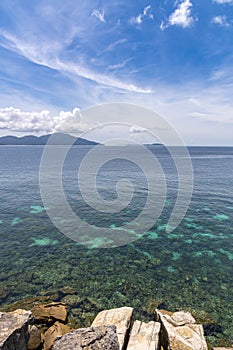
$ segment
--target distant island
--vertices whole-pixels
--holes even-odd
[[[0,145],[46,145],[51,135],[53,135],[53,145],[71,145],[69,144],[78,145],[96,145],[99,143],[82,138],[77,138],[72,136],[68,134],[59,133],[55,133],[55,134],[49,134],[37,137],[37,136],[32,135],[22,136],[24,137],[8,136],[0,137]]]
[[[53,136],[52,143],[54,145],[85,145],[94,146],[100,144],[100,143],[93,141],[88,140],[80,137],[75,137],[65,133],[56,133],[52,134],[48,134],[40,136],[28,135],[20,137],[14,136],[11,135],[7,136],[0,137],[0,146],[11,145],[46,145],[48,142],[51,136]],[[147,147],[156,146],[162,146],[162,144],[160,143],[154,143],[150,144],[145,144],[143,145]],[[138,145],[136,144],[130,144],[128,145],[133,146]]]

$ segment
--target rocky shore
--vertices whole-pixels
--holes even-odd
[[[219,350],[229,349],[233,350],[233,348],[223,348],[218,347],[212,348],[208,346],[205,338],[203,326],[197,323],[191,313],[183,311],[171,312],[166,310],[158,309],[154,309],[154,320],[147,322],[143,322],[139,320],[133,320],[133,308],[129,307],[122,307],[98,312],[90,327],[74,329],[67,321],[67,305],[62,302],[50,302],[34,305],[30,310],[18,309],[8,312],[0,312],[0,350],[95,350],[99,349],[110,350],[206,350],[210,349]]]

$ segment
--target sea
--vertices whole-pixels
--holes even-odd
[[[166,181],[166,190],[163,208],[159,216],[154,219],[154,224],[143,233],[132,236],[121,244],[105,245],[103,240],[82,233],[82,240],[73,240],[52,223],[49,216],[49,209],[42,200],[40,184],[40,167],[44,146],[0,146],[0,307],[24,298],[34,297],[44,291],[59,290],[67,286],[75,290],[76,302],[72,304],[73,314],[82,326],[87,326],[93,313],[103,309],[127,305],[134,307],[135,318],[147,321],[152,320],[154,307],[165,308],[171,311],[184,310],[190,311],[203,324],[208,341],[215,345],[231,345],[233,341],[233,147],[188,147],[193,170],[193,192],[186,213],[177,227],[173,230],[167,230],[167,225],[176,201],[179,185],[179,178],[174,160],[164,146],[152,145],[147,148],[160,165]],[[117,182],[126,179],[134,185],[130,203],[117,213],[100,211],[85,202],[78,183],[78,172],[81,162],[92,149],[92,146],[72,146],[62,164],[62,182],[65,198],[75,215],[90,225],[98,227],[99,232],[106,227],[116,231],[116,235],[120,226],[128,224],[140,215],[148,197],[148,176],[141,167],[122,156],[124,150],[121,145],[121,156],[109,160],[101,166],[95,179],[97,192],[103,199],[111,202],[117,199]],[[140,159],[140,152],[132,146],[130,159]],[[75,312],[82,301],[83,313],[90,317],[81,317]],[[89,197],[94,203],[96,194],[90,185]],[[56,190],[53,199],[53,214],[56,209]],[[58,220],[65,220],[58,209]],[[106,147],[103,152],[108,153],[110,148]],[[153,216],[154,210],[149,211],[149,215]],[[126,191],[132,188],[126,185]],[[150,172],[150,180],[154,176]],[[51,189],[55,188],[51,182]]]

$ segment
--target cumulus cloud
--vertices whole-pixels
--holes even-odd
[[[147,18],[153,20],[154,16],[153,15],[150,11],[151,9],[151,5],[147,5],[139,15],[135,17],[131,17],[130,19],[130,23],[133,24],[139,25],[142,24],[144,18]]]
[[[184,28],[186,28],[190,26],[194,21],[194,19],[191,13],[191,9],[193,5],[190,0],[186,0],[179,2],[178,6],[173,13],[169,16],[168,23],[166,26],[162,21],[160,28],[162,30],[170,26],[180,26]]]
[[[225,16],[216,16],[215,18],[214,16],[211,22],[212,23],[222,26],[229,27],[230,25],[231,24],[227,21],[227,17]]]
[[[33,133],[38,133],[40,134],[54,132],[69,132],[79,134],[89,129],[89,125],[83,121],[79,108],[74,108],[71,112],[61,111],[56,115],[52,115],[50,111],[46,110],[43,110],[39,112],[25,112],[17,108],[12,107],[0,108],[0,128],[10,132],[12,131],[16,132]]]
[[[24,112],[17,108],[12,107],[0,108],[0,129],[5,129],[13,131],[26,132],[50,132],[53,126],[53,123],[51,119],[50,112],[46,110],[39,112]]]
[[[105,23],[106,23],[105,16],[105,15],[104,11],[100,12],[102,11],[95,9],[92,11],[92,16],[98,19],[100,22]]]
[[[79,108],[75,107],[71,112],[68,112],[60,111],[59,115],[54,117],[54,126],[52,130],[54,132],[59,132],[70,133],[79,134],[84,132],[88,130],[91,126],[87,123],[84,120],[81,113]]]
[[[139,126],[133,125],[132,127],[131,125],[130,132],[132,134],[134,134],[143,133],[147,131],[146,129]]]

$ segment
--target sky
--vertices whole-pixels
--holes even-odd
[[[31,134],[40,135],[61,130],[61,125],[68,125],[83,110],[96,105],[117,102],[136,104],[150,109],[163,116],[178,132],[187,145],[226,145],[233,146],[233,0],[114,0],[110,1],[80,0],[32,0],[5,0],[0,2],[0,135],[21,135]],[[140,134],[140,130],[134,125],[129,129],[135,134]]]

